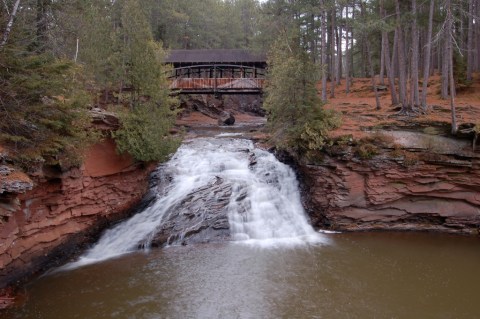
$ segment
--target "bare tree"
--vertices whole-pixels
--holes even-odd
[[[0,51],[5,46],[8,40],[10,34],[12,30],[14,22],[21,0],[16,0],[10,15],[9,20],[6,27],[3,35],[2,40],[0,43]]]

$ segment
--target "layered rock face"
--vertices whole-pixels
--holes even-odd
[[[416,149],[413,161],[406,155],[395,158],[391,151],[385,150],[380,154],[369,160],[362,160],[352,155],[341,154],[326,156],[321,165],[300,165],[298,169],[303,180],[306,206],[316,226],[339,230],[357,231],[370,230],[417,230],[440,231],[453,233],[480,234],[480,155],[470,152],[457,152],[457,154],[435,154]]]
[[[0,288],[53,264],[60,258],[67,256],[80,245],[89,242],[98,235],[99,230],[105,227],[113,221],[123,218],[131,212],[131,208],[141,200],[148,187],[148,175],[151,169],[135,163],[130,157],[116,155],[114,141],[107,139],[91,148],[87,153],[84,165],[80,168],[65,172],[45,171],[36,178],[33,189],[20,194],[12,192],[0,194],[2,217],[0,224]]]

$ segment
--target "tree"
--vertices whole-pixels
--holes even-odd
[[[474,1],[472,0],[468,0],[468,12],[467,16],[468,20],[468,24],[467,49],[467,69],[466,80],[468,81],[472,81],[473,65],[474,67],[473,56],[474,58],[473,51],[474,46],[473,42],[474,42],[473,36],[474,30],[473,25],[474,17],[473,12],[474,14]]]
[[[447,46],[446,44],[448,72],[450,95],[451,117],[451,132],[454,136],[456,134],[458,129],[456,120],[455,97],[456,94],[455,89],[454,71],[453,58],[453,46],[452,42],[453,38],[453,15],[452,11],[451,0],[445,0],[446,18],[445,25],[446,34],[446,38]]]
[[[327,101],[327,51],[326,47],[327,41],[326,43],[327,31],[327,14],[324,5],[324,1],[322,1],[323,8],[321,18],[321,57],[322,79],[322,100],[323,102]]]
[[[396,20],[396,29],[395,31],[397,35],[397,53],[399,68],[399,101],[401,104],[401,113],[404,114],[408,113],[408,102],[406,96],[406,77],[405,68],[406,64],[404,43],[403,28],[401,17],[400,5],[399,0],[395,0]]]
[[[349,31],[350,33],[349,26],[349,7],[347,2],[347,6],[345,8],[346,12],[345,23],[346,24],[345,29],[345,37],[346,35],[345,44],[345,69],[346,89],[346,94],[350,93],[350,56],[351,50],[349,50]]]
[[[266,95],[264,106],[268,113],[268,126],[272,134],[272,140],[279,148],[286,149],[300,155],[307,155],[319,150],[323,147],[327,133],[339,124],[339,119],[334,113],[326,111],[322,108],[322,104],[317,94],[315,86],[318,78],[315,73],[315,68],[308,56],[299,46],[297,41],[289,39],[278,39],[271,51],[269,57],[268,85],[265,89]]]
[[[382,47],[383,45],[382,51],[384,56],[384,60],[387,76],[388,78],[391,97],[391,105],[398,105],[398,99],[395,84],[394,65],[396,49],[396,36],[394,41],[393,56],[390,60],[390,48],[388,34],[387,29],[388,25],[386,22],[387,16],[386,11],[384,7],[384,1],[380,0],[380,5],[381,9],[380,10],[382,18]]]
[[[7,148],[10,155],[16,163],[28,171],[43,165],[54,165],[66,169],[80,164],[82,151],[91,142],[95,140],[96,134],[89,129],[90,119],[87,112],[88,102],[88,96],[81,81],[82,73],[80,68],[70,61],[63,59],[57,59],[50,53],[28,55],[16,53],[25,49],[20,47],[8,48],[3,50],[0,56],[0,119],[0,142],[2,146]]]
[[[418,76],[419,70],[419,36],[417,26],[417,7],[416,0],[412,0],[411,10],[412,18],[413,16],[411,35],[412,39],[411,56],[411,68],[410,91],[410,105],[412,109],[420,105],[419,96]]]
[[[423,77],[422,98],[422,102],[421,100],[423,111],[426,112],[427,110],[427,99],[428,83],[430,72],[430,62],[431,54],[432,40],[433,20],[434,8],[435,4],[435,0],[430,0],[427,37],[426,41],[424,57],[424,68]]]
[[[163,62],[165,54],[160,44],[155,43],[148,23],[146,15],[141,6],[139,0],[126,0],[121,16],[122,27],[122,34],[124,46],[123,56],[125,77],[125,84],[130,87],[130,112],[122,112],[121,119],[122,127],[113,133],[119,151],[129,153],[139,160],[146,161],[164,161],[179,145],[181,141],[170,136],[169,131],[174,124],[175,113],[170,110],[176,104],[176,100],[170,97],[167,80],[167,70]]]

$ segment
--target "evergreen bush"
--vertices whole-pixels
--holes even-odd
[[[32,164],[37,163],[44,163],[48,165],[59,165],[64,168],[80,165],[83,149],[97,138],[97,134],[89,129],[91,121],[88,112],[89,97],[84,89],[81,80],[83,70],[70,61],[56,58],[49,53],[37,54],[27,54],[23,51],[8,49],[2,51],[0,55],[0,118],[0,142],[8,151],[17,164],[26,168],[33,169]]]
[[[298,155],[307,157],[311,154],[322,149],[326,141],[328,132],[340,125],[340,118],[336,112],[324,109],[322,103],[317,94],[316,85],[318,79],[316,71],[319,67],[312,63],[307,55],[298,45],[288,44],[284,41],[277,41],[269,55],[269,66],[267,78],[266,95],[264,106],[268,113],[268,127],[272,134],[272,141],[278,148],[288,150]]]

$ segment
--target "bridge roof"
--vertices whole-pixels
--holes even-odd
[[[263,53],[259,53],[252,51],[240,49],[210,49],[208,50],[170,50],[166,60],[167,63],[232,63],[234,64],[239,63],[266,63],[266,55]]]

